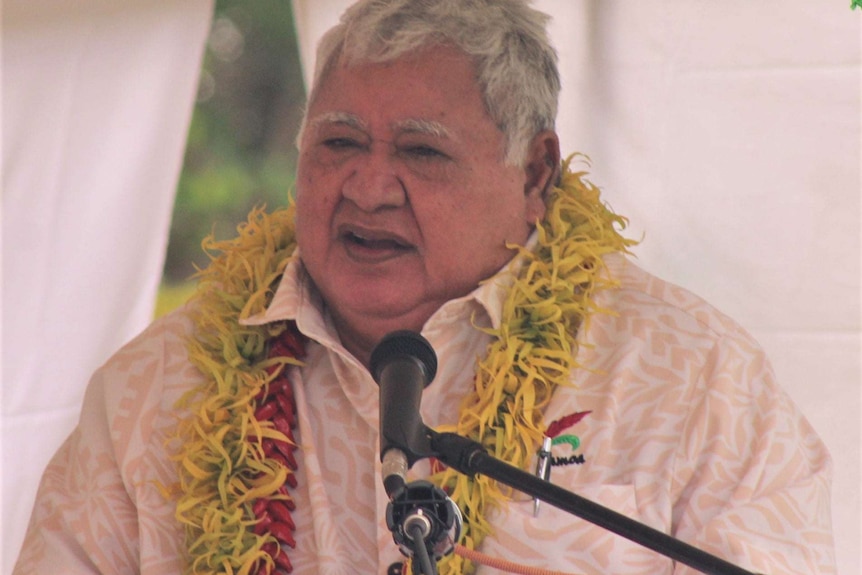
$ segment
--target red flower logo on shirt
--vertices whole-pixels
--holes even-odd
[[[545,435],[551,439],[551,446],[566,444],[570,445],[573,451],[580,447],[580,439],[577,435],[571,434],[562,434],[592,412],[590,411],[581,411],[563,417],[553,422],[549,425]],[[558,457],[550,456],[550,466],[561,466],[575,464],[583,464],[585,461],[583,454],[573,454],[567,457]]]

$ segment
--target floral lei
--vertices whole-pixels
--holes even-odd
[[[294,205],[270,214],[254,209],[234,240],[218,242],[209,237],[203,245],[212,258],[209,266],[198,273],[199,286],[190,309],[197,329],[189,342],[189,359],[205,375],[205,382],[184,396],[178,405],[188,414],[178,425],[175,445],[179,476],[176,515],[184,527],[189,555],[187,573],[257,575],[292,571],[287,552],[294,545],[291,488],[296,487],[293,430],[295,423],[295,408],[286,366],[301,364],[304,342],[291,321],[244,327],[239,321],[265,310],[294,251]],[[584,178],[585,172],[570,172],[571,157],[564,161],[560,185],[552,190],[546,216],[538,227],[538,245],[532,252],[518,246],[519,274],[505,300],[500,330],[487,330],[494,338],[476,370],[474,391],[463,401],[457,425],[439,431],[454,431],[482,442],[492,455],[523,469],[528,466],[546,429],[542,414],[556,387],[568,385],[571,371],[578,367],[576,335],[580,326],[599,310],[591,299],[596,291],[616,284],[601,271],[604,254],[624,251],[635,242],[619,235],[627,222],[600,202],[599,190]],[[460,545],[474,550],[491,531],[485,514],[507,502],[508,491],[484,476],[469,478],[446,468],[431,478],[445,489],[464,514],[464,532]],[[475,569],[470,561],[455,553],[440,561],[440,574],[469,573]]]

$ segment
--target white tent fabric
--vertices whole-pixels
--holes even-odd
[[[160,1],[156,0],[67,2],[8,0],[3,5],[3,46],[2,229],[3,267],[2,446],[2,573],[11,573],[44,465],[76,423],[84,388],[93,370],[150,321],[163,265],[172,208],[213,0]]]
[[[745,325],[769,351],[780,379],[830,446],[835,462],[834,517],[840,573],[860,573],[860,458],[860,204],[862,149],[860,142],[860,34],[862,11],[850,11],[849,2],[797,0],[698,2],[596,0],[539,0],[536,5],[554,16],[552,32],[560,52],[564,86],[559,126],[565,151],[581,151],[591,156],[593,178],[615,210],[631,218],[630,235],[644,239],[636,251],[642,266],[705,297]],[[3,284],[2,481],[2,569],[10,572],[42,467],[74,422],[88,373],[148,319],[164,251],[168,216],[212,1],[161,2],[157,0],[65,2],[6,0],[3,17]],[[350,0],[293,0],[305,63],[312,61],[312,46]]]

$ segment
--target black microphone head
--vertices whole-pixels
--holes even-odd
[[[424,373],[426,386],[432,381],[436,374],[437,366],[437,359],[435,351],[428,341],[418,333],[407,330],[402,330],[388,333],[377,345],[372,352],[370,360],[370,371],[375,381],[379,384],[381,371],[391,361],[401,358],[411,358],[418,361]]]

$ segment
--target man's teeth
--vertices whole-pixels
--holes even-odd
[[[363,245],[368,245],[370,241],[366,238],[360,235],[355,233],[351,233],[350,236],[351,241]]]

